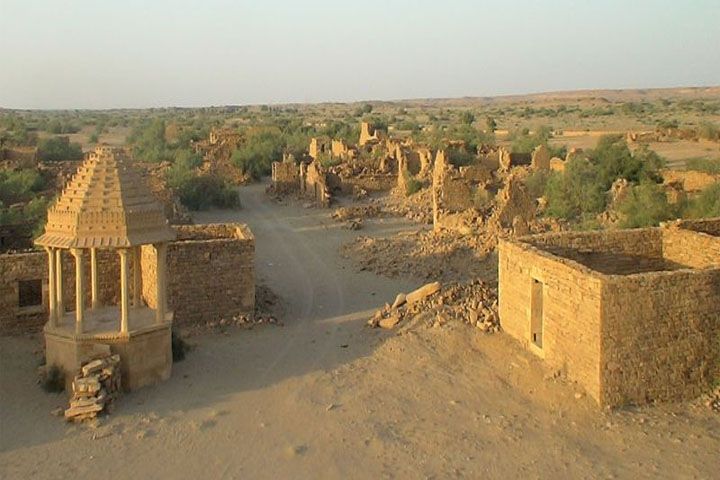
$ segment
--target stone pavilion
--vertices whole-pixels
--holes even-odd
[[[79,367],[81,363],[96,352],[109,350],[120,355],[123,387],[130,390],[168,379],[172,364],[171,341],[172,313],[167,311],[166,280],[166,266],[167,244],[176,239],[176,232],[169,225],[161,205],[155,200],[139,174],[128,165],[128,158],[123,150],[103,146],[90,153],[49,210],[45,232],[34,242],[48,253],[48,321],[44,328],[47,366],[58,366],[70,378]],[[141,256],[141,246],[154,253],[156,264],[153,274],[155,308],[151,309],[143,303]],[[66,254],[74,258],[74,306],[68,301],[62,267]],[[116,280],[120,286],[118,304],[104,304],[99,293],[99,283]],[[107,262],[108,252],[117,252],[120,267],[98,269],[100,252]],[[115,279],[99,279],[99,272],[116,271]]]

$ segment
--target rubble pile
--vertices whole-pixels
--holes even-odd
[[[432,192],[430,188],[424,188],[413,194],[407,197],[403,195],[393,195],[389,196],[385,199],[386,203],[385,209],[390,213],[398,216],[402,216],[417,223],[426,224],[433,224],[432,199]]]
[[[709,408],[716,413],[720,413],[720,386],[716,386],[714,390],[706,396],[705,401],[705,406]]]
[[[108,407],[121,391],[121,377],[119,365],[120,359],[119,355],[115,354],[89,361],[82,366],[79,373],[74,378],[72,382],[72,395],[69,408],[65,410],[64,417],[68,420],[78,422],[96,418],[102,411],[107,411]]]
[[[449,284],[443,287],[439,282],[430,283],[406,295],[402,293],[398,295],[392,305],[387,304],[374,315],[368,322],[369,326],[390,329],[401,323],[409,324],[412,319],[419,318],[422,313],[429,326],[439,326],[452,320],[460,321],[479,328],[484,332],[491,333],[499,331],[497,291],[480,280],[473,280],[468,282]]]
[[[478,278],[493,281],[496,277],[496,264],[488,255],[494,251],[497,241],[497,237],[484,231],[481,235],[464,236],[454,232],[416,231],[418,232],[403,232],[387,238],[376,238],[361,236],[340,248],[343,257],[350,259],[362,270],[367,270],[390,277],[408,277],[422,279],[436,279],[444,281],[460,281]]]
[[[380,216],[382,212],[381,207],[375,204],[367,204],[363,205],[357,205],[345,207],[339,207],[331,214],[331,218],[337,221],[361,221],[366,218],[372,218]]]

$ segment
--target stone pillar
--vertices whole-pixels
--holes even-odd
[[[128,322],[129,298],[128,285],[129,281],[128,274],[128,253],[127,249],[119,249],[118,253],[120,257],[121,291],[120,309],[121,311],[121,320],[120,329],[121,333],[127,334],[129,327]]]
[[[55,273],[56,262],[55,258],[56,250],[52,247],[46,247],[45,249],[48,254],[48,320],[51,327],[57,327],[57,308],[56,279],[56,271]]]
[[[161,243],[154,245],[156,252],[156,272],[157,276],[156,283],[156,323],[160,324],[165,322],[165,315],[167,307],[167,300],[166,291],[167,287],[166,282],[166,267],[167,247],[167,243]]]
[[[75,271],[76,279],[76,314],[75,333],[78,335],[83,333],[83,329],[85,296],[83,254],[82,250],[73,248],[70,253],[75,257],[76,273]]]
[[[140,245],[132,248],[133,252],[133,308],[139,308],[142,306],[141,293],[141,268],[140,263],[141,249]]]
[[[97,267],[97,248],[90,248],[91,274],[91,308],[94,309],[98,308],[99,304],[98,282]]]
[[[60,325],[65,312],[64,305],[64,288],[62,272],[62,249],[58,248],[55,252],[55,258],[56,266],[55,270],[56,276],[55,288],[56,296],[56,308],[57,324]]]

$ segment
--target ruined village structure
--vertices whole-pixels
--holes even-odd
[[[68,375],[74,374],[83,362],[101,349],[120,355],[124,389],[133,389],[168,378],[172,361],[170,346],[172,325],[191,325],[241,316],[252,317],[255,303],[254,256],[254,237],[245,225],[233,224],[169,226],[162,207],[152,196],[137,172],[131,168],[124,150],[100,147],[90,153],[49,211],[45,232],[35,242],[47,251],[0,254],[0,330],[3,334],[26,333],[44,326],[47,366],[59,366]]]
[[[499,245],[499,314],[502,328],[533,352],[580,384],[603,407],[693,398],[708,390],[720,372],[720,218],[701,221],[681,221],[658,228],[593,232],[572,232],[544,234],[503,241]]]

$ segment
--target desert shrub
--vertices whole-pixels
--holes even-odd
[[[487,118],[486,116],[486,131],[489,132],[495,132],[497,128],[497,124],[496,120],[492,117],[488,116]]]
[[[190,349],[189,345],[180,335],[174,328],[171,332],[171,346],[173,362],[178,362],[184,360],[186,356],[186,354]]]
[[[449,163],[457,167],[464,166],[472,165],[477,161],[477,157],[472,153],[466,150],[462,149],[450,149],[445,152],[448,156]]]
[[[700,138],[713,141],[720,140],[720,130],[717,125],[707,121],[700,122],[698,129],[698,135]]]
[[[629,149],[624,139],[618,135],[606,135],[599,139],[596,148],[589,153],[592,162],[598,169],[599,175],[598,179],[604,190],[608,190],[614,181],[619,178],[624,178],[630,182],[637,183],[644,181],[653,181],[657,182],[662,180],[659,174],[659,170],[664,164],[663,159],[653,151],[643,147],[637,150],[634,155]]]
[[[61,370],[56,366],[52,366],[45,369],[40,382],[43,390],[49,393],[58,393],[65,390],[65,379]]]
[[[476,188],[474,192],[472,197],[473,203],[473,207],[478,210],[482,210],[491,204],[495,196],[494,192],[487,190],[484,188]]]
[[[423,182],[411,176],[407,170],[402,173],[405,177],[405,192],[407,196],[413,195],[422,189],[424,185]]]
[[[8,205],[15,203],[29,200],[38,192],[45,188],[45,183],[44,179],[37,170],[31,169],[26,169],[14,170],[4,169],[0,171],[0,201]]]
[[[606,203],[606,190],[602,185],[600,172],[594,165],[584,158],[578,158],[568,161],[565,170],[562,174],[551,174],[547,180],[545,191],[545,196],[547,200],[547,215],[572,221],[581,222],[595,216],[604,210]]]
[[[704,172],[712,174],[720,174],[720,159],[697,158],[693,158],[686,161],[686,169],[695,171]]]
[[[552,136],[552,128],[547,126],[540,126],[535,132],[531,133],[529,129],[525,128],[511,132],[509,138],[511,142],[511,151],[514,153],[531,153],[538,145],[548,145],[548,141]]]
[[[46,126],[45,130],[50,133],[55,134],[67,134],[76,133],[80,131],[80,126],[73,122],[69,121],[62,121],[58,119],[54,119],[49,122]]]
[[[319,155],[317,159],[320,164],[325,168],[329,168],[340,164],[342,160],[339,158],[331,156],[329,153],[325,153]]]
[[[684,217],[695,218],[720,217],[720,181],[706,188],[696,197],[689,201],[684,213]]]
[[[653,226],[657,226],[660,222],[677,217],[677,213],[673,207],[669,204],[667,197],[661,185],[650,182],[645,182],[641,184],[633,186],[628,194],[618,207],[618,211],[623,214],[623,219],[620,225],[625,228],[633,228]]]
[[[83,152],[80,143],[71,143],[68,137],[52,137],[40,141],[38,147],[38,157],[44,161],[54,161],[79,160],[83,158]]]
[[[461,112],[460,113],[458,117],[460,122],[461,123],[465,125],[471,125],[475,120],[475,116],[471,111],[465,110]]]
[[[212,207],[219,208],[233,208],[239,206],[239,199],[238,192],[223,179],[212,175],[202,175],[184,174],[172,179],[169,183],[175,189],[183,205],[192,210],[205,210]]]
[[[534,198],[539,198],[544,195],[548,180],[552,173],[544,170],[536,170],[529,174],[525,179],[525,183],[528,193]]]

